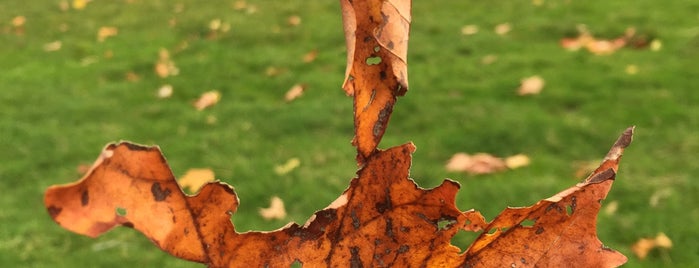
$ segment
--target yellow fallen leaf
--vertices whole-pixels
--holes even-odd
[[[247,4],[246,1],[241,0],[237,0],[233,5],[233,9],[236,10],[243,10],[247,8]]]
[[[214,105],[220,100],[221,96],[220,92],[213,90],[214,91],[209,91],[202,94],[198,100],[193,103],[195,104],[193,104],[196,109],[200,111]]]
[[[306,88],[306,85],[302,84],[296,84],[290,88],[286,93],[284,97],[284,101],[288,102],[292,101],[301,96],[302,96]]]
[[[481,59],[481,63],[485,65],[489,65],[497,61],[497,56],[492,54],[488,54],[490,55],[487,55],[482,58]]]
[[[526,155],[522,154],[519,154],[505,158],[505,162],[506,166],[510,169],[515,169],[527,166],[531,163],[530,158]]]
[[[60,50],[62,46],[62,42],[60,41],[55,41],[53,42],[52,42],[44,44],[43,49],[44,51],[49,52],[56,51]]]
[[[638,258],[642,260],[645,259],[650,251],[655,248],[663,248],[668,249],[672,248],[672,241],[664,233],[660,232],[655,238],[642,238],[638,241],[631,247],[632,251],[636,254]]]
[[[511,24],[509,23],[503,23],[496,25],[496,26],[494,30],[496,34],[500,35],[504,35],[510,32],[512,28]]]
[[[287,162],[283,164],[275,166],[274,170],[277,175],[283,175],[288,173],[296,168],[300,166],[301,163],[299,158],[292,158],[288,160],[287,161]]]
[[[203,185],[207,183],[215,180],[215,176],[214,172],[210,169],[203,168],[201,169],[191,169],[187,170],[185,174],[178,179],[178,183],[183,189],[188,188],[190,192],[194,193],[198,191]]]
[[[662,47],[662,42],[660,40],[656,39],[655,39],[651,41],[650,46],[650,50],[653,51],[659,51]]]
[[[502,159],[486,153],[478,153],[473,155],[469,155],[465,153],[458,153],[453,155],[451,159],[448,162],[446,166],[447,171],[456,172],[465,172],[473,175],[494,173],[505,170],[507,167],[505,163]]]
[[[292,15],[287,19],[287,23],[291,26],[297,26],[301,24],[301,17],[297,15]]]
[[[171,97],[173,93],[173,88],[171,85],[167,84],[162,86],[158,89],[157,97],[158,95],[158,98],[162,99]]]
[[[266,208],[259,208],[259,212],[262,217],[267,220],[278,219],[284,219],[287,213],[286,213],[283,201],[277,196],[273,196],[270,201],[270,207]]]
[[[535,95],[540,93],[543,88],[545,84],[545,83],[544,79],[539,76],[533,76],[522,79],[521,82],[520,86],[518,89],[518,95],[522,96],[525,95]]]
[[[673,192],[674,191],[670,188],[663,188],[665,189],[661,189],[654,192],[649,199],[649,205],[652,207],[657,207],[663,199],[665,199],[672,196]]]
[[[155,65],[154,69],[156,73],[159,77],[164,78],[170,76],[174,76],[179,73],[179,69],[175,65],[174,61],[171,60],[169,51],[166,49],[160,49],[158,56],[158,59]]]
[[[97,34],[97,39],[99,42],[103,42],[109,37],[115,36],[118,34],[118,30],[116,27],[106,26],[102,26],[104,27],[100,27]]]
[[[477,25],[466,25],[461,28],[461,34],[464,35],[472,35],[478,33],[479,29]]]
[[[84,9],[91,0],[73,0],[72,3],[72,5],[73,9],[80,10]]]
[[[626,66],[625,71],[628,75],[634,75],[638,73],[638,66],[633,64],[631,64]]]
[[[15,16],[11,21],[11,25],[14,27],[19,27],[23,26],[26,22],[26,17],[22,16]]]
[[[604,207],[604,209],[603,209],[606,215],[611,216],[615,214],[618,209],[619,203],[618,201],[614,200],[612,201],[607,203]]]

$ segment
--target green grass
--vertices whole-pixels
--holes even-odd
[[[316,210],[324,207],[342,192],[355,173],[351,100],[341,90],[345,59],[339,3],[335,1],[247,1],[257,9],[253,14],[233,9],[233,1],[133,1],[92,1],[85,10],[61,11],[57,1],[3,1],[0,6],[0,185],[5,192],[0,196],[0,263],[8,267],[200,267],[168,256],[135,231],[121,227],[93,240],[65,231],[51,221],[42,204],[43,191],[49,186],[78,180],[77,165],[93,162],[106,142],[124,140],[161,146],[176,176],[193,167],[211,167],[222,180],[234,185],[243,204],[233,219],[238,230],[274,230],[288,221],[263,221],[256,210],[267,205],[270,196],[279,195],[286,203],[290,221],[303,222]],[[456,203],[461,209],[478,208],[490,219],[506,206],[526,206],[576,183],[574,162],[600,159],[625,127],[637,125],[635,141],[626,152],[617,181],[605,203],[617,200],[620,209],[612,216],[601,213],[597,230],[603,243],[629,256],[628,267],[687,267],[698,263],[699,177],[699,31],[699,4],[686,1],[619,1],[597,2],[548,0],[536,7],[529,1],[415,1],[409,54],[410,92],[399,100],[381,146],[385,148],[411,141],[417,145],[411,174],[421,186],[432,187],[449,177],[463,183]],[[660,51],[622,49],[607,57],[563,50],[557,42],[563,37],[574,35],[577,24],[585,24],[594,34],[611,39],[630,27],[663,41]],[[444,164],[453,153],[460,152],[490,152],[502,156],[525,152],[533,161],[529,167],[493,175],[473,177],[444,171]],[[638,238],[654,236],[663,231],[675,242],[671,250],[654,251],[642,262],[629,249]],[[181,74],[161,79],[152,71],[160,48],[168,49]],[[514,93],[521,78],[540,74],[547,82],[542,94],[521,98]],[[199,113],[190,105],[202,92],[215,89],[223,93],[220,104]],[[282,94],[296,82],[309,85],[305,96],[286,104]],[[273,167],[293,157],[301,159],[301,167],[284,176],[274,174]],[[211,39],[208,24],[216,18],[230,25],[230,30]],[[118,35],[98,43],[95,36],[100,26],[118,26]],[[174,95],[169,99],[156,99],[157,88],[164,84],[174,85]],[[493,32],[494,25],[511,22],[513,31],[502,37]],[[460,27],[467,24],[478,24],[480,32],[471,36],[460,35]],[[10,21],[19,14],[27,18],[21,35]],[[316,48],[320,53],[313,63],[304,63],[301,56]],[[60,39],[61,50],[46,53],[41,47]],[[667,193],[654,208],[649,199],[660,190]],[[275,78],[264,75],[268,66],[285,70]],[[286,23],[289,16],[299,15],[303,22],[295,28]],[[487,55],[498,56],[494,63],[484,66],[480,60]],[[459,235],[453,243],[465,248],[469,238]],[[626,66],[637,65],[637,75],[626,74]],[[127,73],[138,74],[138,81],[126,80]]]

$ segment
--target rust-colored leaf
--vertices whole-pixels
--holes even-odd
[[[624,132],[611,149],[599,167],[582,182],[532,206],[521,208],[507,208],[492,221],[466,252],[465,267],[503,267],[507,266],[526,267],[565,267],[573,263],[579,267],[616,267],[626,262],[627,258],[618,252],[603,246],[596,234],[596,219],[601,207],[600,201],[605,198],[616,176],[619,161],[624,150],[631,142],[633,127]]]
[[[346,93],[354,96],[354,107],[355,135],[353,142],[358,151],[358,160],[360,164],[375,151],[386,129],[397,96],[401,96],[405,94],[408,88],[407,69],[407,54],[408,40],[411,17],[411,1],[397,0],[388,1],[380,0],[356,1],[342,0],[343,21],[348,53],[345,79],[343,86]]]
[[[219,182],[207,183],[196,196],[188,196],[182,193],[158,148],[124,143],[108,145],[86,176],[76,183],[48,188],[44,202],[52,218],[63,227],[94,238],[119,224],[137,229],[162,249],[178,257],[207,264],[212,267],[289,267],[295,260],[311,267],[325,266],[352,267],[479,267],[530,266],[561,267],[571,263],[584,267],[608,267],[623,264],[627,259],[617,252],[604,247],[596,236],[596,216],[616,174],[618,162],[624,149],[631,141],[632,129],[628,129],[615,144],[601,165],[583,182],[527,208],[508,208],[488,224],[477,211],[459,212],[454,203],[459,184],[448,180],[433,189],[420,189],[409,177],[411,155],[415,148],[411,143],[372,154],[342,195],[325,209],[317,212],[302,226],[294,223],[276,231],[237,233],[230,220],[238,205],[237,196],[231,187]],[[459,230],[484,231],[464,254],[449,241]]]

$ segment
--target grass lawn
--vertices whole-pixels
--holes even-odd
[[[64,231],[50,219],[41,201],[47,186],[78,180],[77,166],[92,163],[106,143],[121,140],[160,145],[176,175],[181,176],[189,168],[210,168],[237,190],[242,204],[233,219],[238,231],[278,229],[289,221],[304,222],[315,210],[325,207],[345,189],[356,170],[353,147],[352,100],[340,89],[346,64],[339,1],[248,1],[245,7],[230,1],[91,1],[83,10],[70,8],[71,1],[12,1],[0,2],[0,188],[0,263],[7,267],[202,267],[170,257],[132,229],[118,228],[95,240]],[[399,99],[381,148],[413,141],[417,146],[411,174],[422,187],[434,187],[447,177],[463,184],[457,200],[460,209],[477,208],[490,220],[506,206],[526,206],[577,183],[576,163],[600,160],[624,128],[637,125],[635,141],[626,151],[618,178],[605,203],[617,202],[616,212],[599,214],[598,232],[603,243],[629,256],[628,267],[689,267],[699,262],[699,105],[699,1],[575,1],[541,0],[538,6],[529,1],[415,1],[409,54],[410,92]],[[618,37],[629,27],[662,44],[659,50],[623,48],[610,55],[597,56],[585,51],[567,51],[558,44],[561,38],[574,36],[580,23],[601,39]],[[492,175],[476,176],[447,172],[443,165],[456,152],[486,152],[501,156],[523,153],[531,157],[531,166]],[[643,237],[653,237],[663,231],[674,243],[673,249],[653,251],[642,261],[631,252],[631,245]],[[284,199],[289,216],[285,221],[265,221],[257,212],[275,195]],[[539,96],[516,96],[520,78],[539,74],[547,83]],[[162,79],[153,71],[160,49],[166,49],[180,73]],[[196,112],[191,103],[208,90],[221,91],[221,102],[205,110]],[[297,82],[307,84],[306,94],[291,103],[283,100],[284,93]],[[286,175],[277,175],[273,168],[296,156],[302,164]],[[167,83],[174,88],[172,98],[158,99],[157,89]],[[117,34],[98,41],[100,27],[117,27]],[[511,31],[501,36],[492,29],[502,23],[510,23]],[[472,238],[461,234],[452,241],[464,249]],[[463,25],[478,25],[478,32],[470,36],[461,34]],[[316,60],[306,64],[302,56],[317,49]],[[296,27],[288,22],[292,15],[302,19]]]

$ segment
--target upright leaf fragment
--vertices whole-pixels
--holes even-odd
[[[358,160],[360,164],[375,151],[386,129],[397,96],[405,95],[408,87],[407,72],[407,51],[411,14],[411,2],[407,0],[341,0],[343,15],[344,29],[347,46],[347,65],[345,79],[343,86],[346,93],[354,96],[354,111],[355,135],[353,142],[358,151]]]

